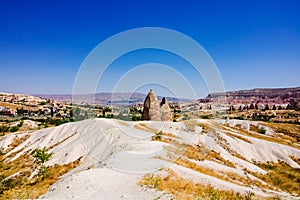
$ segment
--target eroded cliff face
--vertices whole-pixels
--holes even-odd
[[[171,110],[165,97],[163,98],[161,103],[159,104],[157,97],[152,89],[150,91],[147,95],[144,102],[144,106],[142,116],[142,120],[161,121],[172,121],[172,115]]]

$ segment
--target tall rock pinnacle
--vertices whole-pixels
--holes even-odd
[[[169,106],[166,98],[164,96],[160,104],[161,116],[161,121],[172,121],[172,115],[171,110]]]
[[[172,115],[171,110],[165,97],[163,98],[161,103],[159,104],[158,100],[153,90],[150,90],[150,91],[146,97],[144,103],[144,107],[142,115],[142,120],[161,121],[172,121]]]
[[[150,91],[146,97],[144,103],[144,107],[142,115],[142,120],[148,120],[157,121],[161,121],[160,112],[160,106],[157,98],[153,90],[150,90]]]

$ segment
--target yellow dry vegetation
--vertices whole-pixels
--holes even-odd
[[[16,159],[12,161],[4,161],[4,155],[6,154],[1,155],[0,160],[0,199],[36,199],[41,195],[46,193],[51,185],[58,180],[60,176],[68,172],[80,164],[80,159],[70,163],[63,165],[55,165],[49,167],[49,176],[44,179],[38,176],[34,176],[33,178],[29,178],[31,174],[37,168],[29,151],[25,153]]]
[[[11,148],[14,148],[18,146],[28,139],[29,137],[29,135],[26,135],[22,137],[19,137],[17,134],[10,145]]]
[[[58,180],[60,176],[66,173],[80,164],[80,159],[77,160],[64,165],[55,165],[48,168],[48,178],[43,178],[37,175],[36,174],[33,178],[29,178],[32,172],[36,171],[38,166],[34,163],[34,159],[30,151],[25,152],[20,156],[13,160],[11,160],[15,155],[24,150],[22,149],[8,155],[8,153],[16,147],[23,143],[27,138],[28,140],[29,134],[22,137],[17,135],[13,140],[9,148],[5,151],[1,149],[0,160],[0,199],[34,199],[47,192],[50,186]]]
[[[184,123],[186,127],[189,131],[195,131],[195,126],[198,126],[202,127],[202,131],[205,133],[206,133],[212,130],[212,129],[211,125],[201,122],[197,122],[196,120],[187,120],[189,121],[185,121]]]
[[[216,189],[210,185],[206,185],[199,183],[195,183],[191,180],[185,179],[179,176],[172,170],[167,170],[168,175],[163,177],[163,176],[151,174],[148,174],[142,177],[138,184],[145,187],[151,188],[165,192],[173,195],[174,199],[183,200],[193,200],[197,199],[206,200],[240,200],[263,199],[280,199],[276,197],[265,198],[257,196],[253,193],[249,191],[245,193],[241,193],[228,190],[220,190]]]
[[[17,110],[17,108],[20,109],[22,108],[28,110],[36,110],[40,109],[37,107],[29,106],[20,104],[16,104],[7,102],[0,102],[0,106],[11,108],[13,110]]]
[[[118,120],[118,123],[123,126],[129,127],[129,124],[121,120]]]
[[[217,172],[212,169],[200,166],[193,162],[183,158],[179,158],[174,161],[173,162],[184,167],[189,168],[204,174],[229,182],[239,185],[245,185],[243,186],[252,185],[256,185],[262,187],[268,187],[262,184],[261,182],[252,180],[249,178],[243,177],[237,174],[228,172]]]
[[[300,125],[296,124],[282,123],[266,122],[262,122],[262,124],[271,128],[276,132],[279,133],[283,133],[283,134],[288,137],[285,139],[288,139],[292,141],[293,142],[300,142]],[[292,138],[294,139],[291,139]]]
[[[294,194],[298,196],[300,195],[300,169],[296,168],[293,168],[286,163],[282,161],[277,162],[279,163],[270,163],[272,162],[264,163],[257,163],[258,166],[263,169],[267,171],[268,173],[264,175],[257,173],[251,173],[260,179],[273,186],[291,194]]]
[[[76,132],[74,132],[74,133],[70,135],[62,140],[49,147],[48,149],[52,149],[62,143],[74,136],[74,135],[78,133]]]
[[[140,124],[135,124],[134,127],[135,128],[140,130],[149,132],[153,133],[157,133],[157,130],[155,129],[153,129],[149,127],[145,124],[143,123],[138,123]]]
[[[265,141],[273,142],[281,144],[290,146],[295,148],[300,149],[300,146],[298,145],[293,144],[291,141],[282,140],[282,138],[267,136],[266,136],[262,134],[256,133],[249,131],[244,130],[242,129],[230,127],[228,125],[224,125],[223,127],[225,130],[234,131],[236,133],[241,134],[255,138],[260,139],[267,140]]]
[[[233,138],[237,138],[243,141],[249,143],[253,143],[251,141],[246,138],[241,136],[237,134],[233,134],[228,131],[223,131],[223,133]]]

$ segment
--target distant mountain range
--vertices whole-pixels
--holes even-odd
[[[132,104],[143,103],[146,96],[146,94],[138,93],[98,93],[94,94],[89,94],[72,96],[72,94],[34,94],[34,97],[35,96],[47,99],[52,99],[57,101],[72,102],[72,98],[73,98],[73,102],[82,104],[85,103],[91,103],[91,102],[96,104],[109,105],[111,104],[116,105],[125,105]],[[168,97],[166,97],[169,102],[191,102],[192,100],[184,98]],[[160,101],[163,97],[161,96],[157,96]]]
[[[234,103],[237,101],[242,101],[246,102],[255,101],[261,101],[277,103],[283,103],[287,102],[292,99],[300,103],[300,87],[295,87],[291,88],[259,88],[247,90],[230,91],[223,93],[211,93],[206,97],[202,99],[196,100],[199,102],[207,102],[218,98],[225,97],[230,102]],[[118,105],[125,105],[132,104],[143,103],[143,102],[147,94],[139,93],[97,93],[93,94],[77,95],[73,97],[73,102],[81,104],[90,103],[100,104],[105,105],[111,105],[109,104]],[[57,101],[72,102],[72,94],[35,94],[32,96],[40,97],[46,99],[52,99]],[[166,97],[169,102],[175,102],[186,103],[191,102],[194,100],[184,98]],[[160,101],[163,97],[161,96],[157,96]]]

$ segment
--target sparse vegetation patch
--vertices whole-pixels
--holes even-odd
[[[240,200],[249,200],[254,198],[255,194],[249,191],[245,193],[240,193],[232,191],[220,190],[214,188],[210,185],[204,185],[200,183],[195,183],[187,179],[185,179],[179,176],[172,170],[168,170],[168,175],[164,177],[162,176],[150,174],[145,175],[139,182],[140,185],[146,187],[153,188],[167,193],[171,193],[176,199],[181,200],[193,200],[197,199],[210,200],[219,200],[223,199]]]

